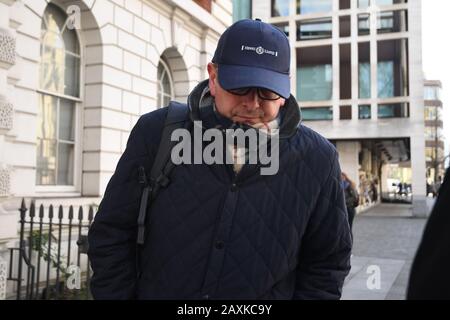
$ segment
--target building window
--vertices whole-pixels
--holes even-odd
[[[358,0],[358,8],[363,9],[368,8],[370,5],[370,0]],[[373,0],[371,1],[376,1],[374,0]]]
[[[333,114],[332,107],[314,107],[312,108],[301,108],[302,118],[303,120],[308,121],[332,120],[333,118]]]
[[[405,118],[409,117],[409,104],[405,103],[398,103],[394,104],[382,104],[378,105],[378,118],[382,119],[383,118]]]
[[[370,14],[366,13],[362,13],[364,14],[358,14],[358,34],[359,36],[368,35],[370,34]]]
[[[371,105],[360,105],[359,108],[359,119],[365,120],[366,119],[371,119]]]
[[[378,81],[378,97],[382,98],[395,97],[401,97],[408,96],[409,92],[409,83],[408,76],[409,72],[408,67],[408,39],[398,39],[394,40],[378,41],[378,70],[377,75]]]
[[[401,4],[409,2],[406,0],[372,0],[372,2],[375,2],[377,6],[384,6],[386,5]]]
[[[289,9],[290,1],[292,0],[272,0],[271,3],[271,13],[273,17],[284,16],[289,16]]]
[[[332,0],[297,0],[296,4],[297,10],[297,14],[307,14],[311,13],[328,12],[332,11]]]
[[[435,107],[429,106],[431,107],[425,107],[425,120],[429,121],[433,121],[437,119],[436,107]]]
[[[438,87],[430,86],[426,86],[424,89],[424,99],[427,100],[440,100],[440,88]]]
[[[332,86],[333,82],[332,71],[332,46],[321,46],[319,47],[297,48],[297,99],[300,101],[322,101],[331,100],[332,96]]]
[[[174,98],[173,82],[170,70],[166,62],[161,59],[158,66],[158,71],[157,75],[158,81],[157,104],[158,109],[159,108],[168,106],[169,102]]]
[[[80,101],[80,48],[77,33],[68,27],[68,17],[63,11],[53,4],[49,4],[44,13],[41,30],[41,55],[39,81],[39,97],[37,135],[37,157],[36,180],[37,185],[48,186],[74,186],[74,172],[76,137],[77,105]]]
[[[252,13],[251,15],[252,9],[252,0],[233,0],[233,21],[235,22],[244,19],[251,19]]]
[[[324,39],[332,37],[332,23],[331,18],[326,18],[322,19],[310,20],[298,22],[297,41],[308,40]]]
[[[368,42],[358,43],[358,48],[359,70],[359,99],[367,99],[371,97],[371,77],[370,54],[370,43]]]
[[[280,23],[278,24],[274,24],[274,26],[284,33],[286,36],[287,37],[289,38],[289,24],[287,23]]]
[[[383,33],[402,32],[408,31],[407,10],[400,10],[398,11],[392,11],[382,12],[378,13],[377,18],[377,33],[379,34]]]

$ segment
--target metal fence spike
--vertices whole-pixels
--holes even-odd
[[[73,208],[72,204],[69,208],[69,212],[68,216],[69,220],[72,220],[73,218]]]
[[[83,209],[80,205],[78,213],[78,220],[81,220],[79,221],[83,220]]]
[[[49,219],[52,219],[53,217],[53,209],[54,211],[53,205],[50,205],[49,210],[49,214],[48,215]]]
[[[59,206],[58,215],[58,219],[61,220],[63,219],[63,209],[62,205]]]

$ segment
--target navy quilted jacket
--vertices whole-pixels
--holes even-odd
[[[89,233],[89,256],[94,273],[91,282],[91,289],[95,299],[339,299],[344,280],[350,269],[351,239],[341,181],[337,150],[326,139],[300,123],[300,110],[293,96],[282,109],[282,120],[280,128],[280,167],[277,175],[262,176],[256,165],[245,165],[236,177],[231,165],[179,165],[172,171],[170,186],[161,190],[149,210],[146,231],[146,240],[141,252],[140,275],[136,271],[136,248],[137,218],[142,189],[138,182],[138,167],[142,165],[150,172],[161,135],[167,107],[142,116],[132,131],[126,149],[108,186]],[[202,120],[204,128],[230,125],[226,119],[217,116],[205,97],[206,82],[202,82],[191,94],[188,100],[191,119]]]

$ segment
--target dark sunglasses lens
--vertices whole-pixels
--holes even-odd
[[[227,90],[231,93],[237,95],[244,95],[248,94],[248,93],[250,90],[250,88],[239,88],[235,89]]]
[[[274,92],[267,89],[260,89],[259,92],[261,98],[267,100],[276,100],[280,98],[280,96]]]

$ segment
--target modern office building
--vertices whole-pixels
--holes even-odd
[[[251,1],[235,0],[235,9],[240,8],[240,12],[246,12],[245,7],[251,8],[251,16],[273,24],[286,33],[291,45],[291,80],[292,92],[300,102],[304,124],[319,132],[335,144],[339,152],[342,169],[359,185],[363,205],[370,203],[370,187],[375,181],[378,192],[387,198],[392,190],[391,177],[396,176],[400,182],[411,184],[414,213],[421,216],[427,212],[425,197],[426,181],[423,97],[423,83],[421,42],[421,0],[257,0]]]
[[[441,95],[442,85],[440,81],[436,81],[426,80],[424,83],[424,94],[425,128],[426,149],[425,153],[426,157],[427,177],[427,182],[431,185],[435,183],[445,176],[445,168],[444,164],[445,160],[445,143],[443,131],[443,105],[441,99]]]
[[[141,115],[167,104],[170,99],[184,101],[192,88],[207,76],[206,63],[211,60],[220,35],[232,22],[232,0],[176,0],[170,1],[148,0],[77,0],[73,1],[27,0],[0,0],[0,261],[9,253],[5,248],[16,246],[20,203],[25,197],[28,207],[31,199],[48,209],[49,204],[64,206],[66,214],[68,205],[85,206],[98,203],[125,147],[131,129]],[[4,276],[0,263],[0,280]],[[0,282],[0,300],[3,286]]]

